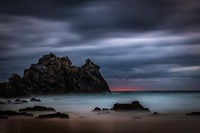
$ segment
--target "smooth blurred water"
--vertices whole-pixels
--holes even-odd
[[[23,104],[10,104],[0,105],[0,110],[16,110],[16,111],[21,108],[30,107],[37,105],[56,108],[55,109],[58,111],[65,112],[74,112],[78,113],[91,112],[95,107],[106,108],[110,108],[112,107],[114,103],[131,103],[131,102],[136,100],[140,102],[144,107],[148,107],[152,112],[155,111],[162,113],[184,113],[194,111],[200,111],[200,92],[113,92],[109,94],[74,94],[62,95],[40,96],[36,97],[39,98],[43,101],[41,102],[31,102]],[[5,101],[8,99],[0,99],[0,101]],[[30,98],[25,98],[25,100],[30,100]],[[16,99],[10,99],[13,101]]]

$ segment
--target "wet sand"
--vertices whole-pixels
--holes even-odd
[[[200,133],[200,127],[199,125],[200,121],[200,117],[189,116],[181,115],[163,115],[153,116],[149,114],[140,114],[118,113],[112,113],[107,114],[100,114],[94,113],[90,115],[81,115],[79,114],[73,115],[68,119],[39,119],[24,117],[9,117],[9,119],[0,119],[0,133]]]

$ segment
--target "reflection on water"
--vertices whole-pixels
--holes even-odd
[[[24,104],[11,104],[1,105],[0,108],[2,110],[6,110],[8,109],[17,111],[18,109],[30,106],[34,106],[36,105],[52,107],[56,109],[57,111],[66,112],[82,113],[91,112],[91,109],[92,111],[94,107],[106,108],[110,108],[112,107],[114,103],[129,103],[135,100],[138,100],[144,107],[148,107],[151,111],[156,111],[166,113],[184,113],[186,112],[200,110],[200,92],[114,92],[110,94],[71,94],[65,95],[43,96],[39,96],[39,98],[43,101],[41,102],[31,102]],[[24,98],[28,101],[29,99]],[[2,101],[5,99],[0,99]]]

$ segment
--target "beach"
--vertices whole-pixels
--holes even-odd
[[[191,116],[180,116],[172,115],[174,116],[168,115],[163,116],[141,115],[125,115],[117,117],[112,114],[108,114],[98,115],[97,113],[96,117],[72,117],[69,119],[45,119],[23,118],[17,117],[4,120],[2,118],[0,121],[0,132],[3,133],[199,133],[200,131],[199,125],[200,121],[200,118],[195,117]]]
[[[38,111],[34,112],[27,112],[29,113],[33,113],[34,116],[8,116],[8,119],[0,119],[0,133],[199,133],[200,131],[199,122],[200,124],[200,116],[188,116],[185,114],[191,112],[200,110],[199,103],[200,93],[198,92],[150,92],[131,92],[127,93],[119,92],[114,92],[111,94],[80,94],[64,95],[42,96],[38,96],[37,98],[41,99],[41,102],[30,102],[30,98],[20,98],[28,101],[28,103],[18,104],[14,103],[15,99],[9,99],[13,103],[0,105],[0,110],[7,110],[18,111],[23,108],[29,107],[38,106],[52,107],[58,112],[64,113],[69,115],[69,119],[55,118],[35,118],[42,114],[50,114],[55,112]],[[92,111],[95,107],[112,109],[114,103],[129,103],[136,100],[140,101],[141,105],[150,109],[150,112],[134,111],[116,111],[112,110],[98,111]],[[0,99],[2,101],[6,101],[7,99]],[[154,112],[158,112],[158,114],[154,114]]]

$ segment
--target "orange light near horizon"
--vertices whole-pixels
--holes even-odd
[[[135,91],[142,90],[136,87],[111,87],[111,91]]]

